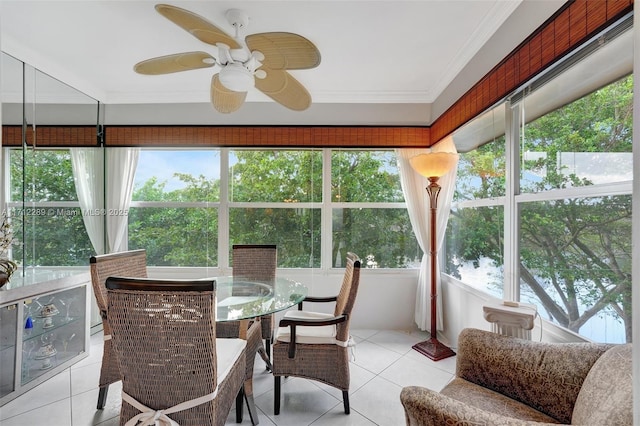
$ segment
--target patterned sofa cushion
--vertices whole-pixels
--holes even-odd
[[[613,426],[632,425],[633,421],[632,408],[633,403],[632,396],[632,344],[626,344],[612,348],[602,355],[593,366],[585,379],[575,404],[572,419],[572,424],[603,426],[609,425]]]
[[[522,420],[549,423],[559,423],[554,419],[522,403],[491,390],[459,378],[454,378],[440,393],[465,403],[482,409],[491,413]]]
[[[457,376],[523,403],[563,423],[570,424],[574,405],[585,378],[593,365],[611,345],[588,343],[568,343],[564,344],[544,343],[512,338],[476,329],[465,329],[460,333],[457,360]]]

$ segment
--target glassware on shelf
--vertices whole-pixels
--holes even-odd
[[[56,305],[52,303],[53,299],[52,297],[49,303],[45,304],[40,308],[38,316],[44,319],[43,324],[43,329],[48,329],[54,327],[53,317],[59,314],[60,312]]]
[[[61,299],[60,302],[66,309],[66,314],[64,320],[65,322],[69,322],[74,319],[70,315],[72,305],[76,298],[75,296],[68,298],[66,301]]]
[[[32,340],[24,342],[23,347],[23,357],[22,364],[23,380],[27,380],[31,378],[30,369],[32,360],[33,352],[37,346],[37,342],[35,340]]]
[[[34,357],[34,359],[41,360],[42,362],[40,369],[44,370],[53,367],[54,365],[52,358],[57,355],[57,351],[53,344],[47,343],[40,347],[40,348]]]
[[[46,318],[51,317],[60,313],[58,309],[55,304],[51,303],[45,305],[40,309],[40,313],[39,316],[43,318]]]
[[[72,333],[68,338],[63,338],[62,342],[63,348],[64,353],[66,354],[68,345],[72,339],[76,336],[76,333]]]
[[[47,317],[44,319],[43,328],[43,329],[47,329],[53,327],[54,325],[53,321],[53,317]]]

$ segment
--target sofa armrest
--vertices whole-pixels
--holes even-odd
[[[457,376],[481,386],[493,390],[530,406],[564,423],[570,423],[574,405],[583,382],[595,361],[613,345],[590,343],[568,343],[564,344],[536,342],[499,335],[491,332],[474,329],[465,329],[459,334],[456,370]]]
[[[535,426],[552,425],[552,423],[526,421],[503,416],[486,411],[428,389],[417,386],[409,386],[402,389],[400,398],[405,411],[406,426],[437,426],[444,425],[471,426],[481,425],[504,426]]]

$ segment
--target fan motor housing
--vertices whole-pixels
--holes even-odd
[[[255,85],[254,75],[246,67],[239,63],[230,63],[223,67],[219,73],[220,83],[229,90],[240,92],[245,92]]]

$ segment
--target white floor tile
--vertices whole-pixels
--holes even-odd
[[[281,410],[279,415],[275,416],[273,412],[274,394],[274,390],[266,393],[256,399],[256,405],[276,424],[280,426],[304,426],[309,425],[326,413],[338,405],[342,406],[342,401],[337,399],[325,392],[319,389],[315,384],[308,380],[299,378],[288,378],[282,380],[281,399]]]
[[[400,397],[401,387],[381,377],[376,377],[353,394],[351,398],[351,408],[359,413],[364,413],[368,419],[378,426],[400,426],[405,424],[404,411],[400,402]]]
[[[85,366],[71,369],[71,390],[73,396],[79,394],[96,389],[99,387],[101,364],[90,364]]]
[[[3,420],[20,414],[25,413],[50,404],[54,402],[63,401],[69,402],[70,392],[70,374],[68,368],[61,373],[53,377],[15,399],[9,402],[0,408],[0,419],[5,426]]]
[[[357,344],[355,348],[355,359],[354,363],[361,367],[366,369],[375,374],[378,374],[388,367],[400,358],[402,355],[397,352],[390,350],[369,341],[364,341]]]
[[[369,338],[379,332],[379,330],[371,329],[350,329],[350,334],[357,340],[365,340]]]
[[[350,362],[350,392],[354,392],[356,391],[375,377],[375,374],[368,370],[360,366],[354,362]]]
[[[261,426],[397,426],[404,425],[404,413],[398,396],[403,386],[417,385],[438,391],[449,382],[455,373],[455,357],[434,362],[423,355],[411,349],[412,345],[427,338],[429,334],[419,331],[387,331],[359,329],[351,331],[357,343],[355,350],[355,357],[350,366],[351,379],[350,392],[351,415],[344,414],[341,391],[318,382],[294,377],[282,379],[281,414],[277,416],[273,415],[274,382],[273,377],[265,368],[264,362],[257,356],[255,363],[254,378],[254,397]],[[90,356],[72,366],[68,369],[0,408],[0,423],[4,426],[33,426],[43,424],[50,426],[118,426],[122,386],[120,382],[110,386],[105,410],[97,410],[98,383],[102,356],[102,333],[91,336]],[[226,425],[235,425],[235,407],[227,418]],[[243,422],[239,425],[251,425],[250,418],[245,408]]]
[[[413,334],[394,331],[380,331],[380,332],[370,337],[368,341],[375,343],[385,348],[399,353],[404,355],[411,350],[413,345],[421,341],[419,336]]]
[[[70,400],[64,399],[59,401],[34,409],[17,416],[2,420],[2,426],[27,426],[36,425],[59,426],[72,426]]]
[[[119,426],[119,417],[118,417],[107,420],[107,421],[96,424],[96,426]]]
[[[351,412],[348,416],[344,412],[343,405],[339,403],[339,405],[315,421],[312,426],[375,426],[375,424],[371,421],[355,410],[351,408]]]
[[[439,391],[452,379],[453,375],[445,371],[407,357],[403,357],[381,373],[380,377],[384,378],[402,387],[415,385],[426,387],[435,391]]]
[[[434,367],[447,372],[451,374],[455,374],[456,364],[456,356],[442,359],[438,361],[434,361],[417,351],[411,350],[404,356],[421,363],[427,365]]]
[[[99,390],[97,387],[93,390],[72,396],[71,402],[73,426],[91,426],[103,423],[111,419],[119,419],[121,396],[120,392],[121,388],[118,383],[111,386],[107,395],[107,400],[104,409],[98,411],[96,408]]]

